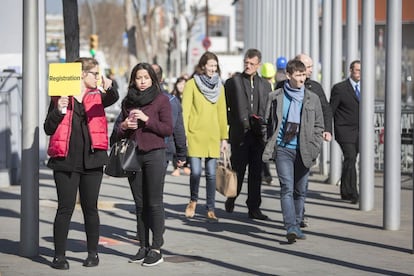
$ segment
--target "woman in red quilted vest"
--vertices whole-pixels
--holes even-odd
[[[48,151],[49,156],[48,167],[52,169],[57,191],[58,205],[53,230],[55,253],[51,266],[56,269],[69,269],[69,264],[66,259],[65,255],[68,231],[75,205],[78,191],[80,196],[80,201],[84,217],[88,254],[82,265],[89,267],[97,266],[99,262],[97,249],[99,237],[99,218],[97,206],[98,197],[103,174],[103,166],[107,163],[108,157],[107,153],[108,143],[107,123],[104,108],[111,105],[119,99],[118,90],[112,88],[112,81],[100,75],[98,63],[94,58],[80,58],[74,62],[82,63],[81,82],[81,90],[79,95],[71,96],[51,97],[48,113],[44,123],[45,134],[50,135]],[[101,78],[101,87],[96,86]]]

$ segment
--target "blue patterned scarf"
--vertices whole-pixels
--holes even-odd
[[[283,138],[284,142],[289,142],[299,132],[301,108],[304,96],[304,86],[298,89],[291,87],[287,80],[284,85],[284,91],[286,96],[291,100],[290,104],[287,118],[287,122],[285,125],[285,134]]]

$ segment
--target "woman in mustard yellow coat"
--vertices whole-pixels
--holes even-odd
[[[220,77],[220,70],[217,56],[213,53],[209,52],[205,52],[201,57],[192,77],[185,85],[182,99],[183,117],[188,146],[188,157],[191,169],[190,180],[190,200],[185,212],[186,217],[192,218],[195,214],[202,168],[201,163],[203,157],[205,162],[207,219],[210,223],[218,221],[214,211],[215,203],[216,170],[216,161],[220,156],[220,152],[227,150],[227,141],[228,137],[227,124],[226,106],[224,90]]]

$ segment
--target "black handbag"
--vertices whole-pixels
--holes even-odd
[[[112,145],[111,150],[109,157],[109,162],[106,166],[104,171],[107,175],[115,177],[127,177],[132,174],[141,170],[138,161],[136,151],[136,142],[133,140],[124,138],[118,141]]]

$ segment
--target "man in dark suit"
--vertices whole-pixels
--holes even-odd
[[[334,119],[334,127],[335,139],[339,144],[342,150],[344,158],[342,167],[341,184],[340,192],[342,200],[349,200],[354,204],[358,203],[359,197],[357,187],[356,160],[359,150],[359,109],[360,87],[360,60],[354,60],[350,66],[350,76],[345,80],[334,85],[331,91],[331,96],[330,103]]]
[[[229,136],[229,140],[231,144],[231,163],[233,168],[237,173],[238,182],[237,195],[241,194],[240,193],[247,165],[248,165],[248,197],[246,203],[249,210],[248,214],[249,218],[255,219],[266,220],[268,217],[261,212],[259,208],[261,203],[261,190],[262,154],[264,149],[263,132],[265,128],[263,118],[265,114],[265,110],[266,104],[271,87],[268,81],[260,77],[257,73],[261,63],[261,54],[259,50],[255,49],[248,49],[245,54],[244,59],[244,69],[243,73],[237,74],[226,81],[225,86],[226,101],[228,110]],[[225,208],[227,212],[233,213],[236,197],[226,199]]]

